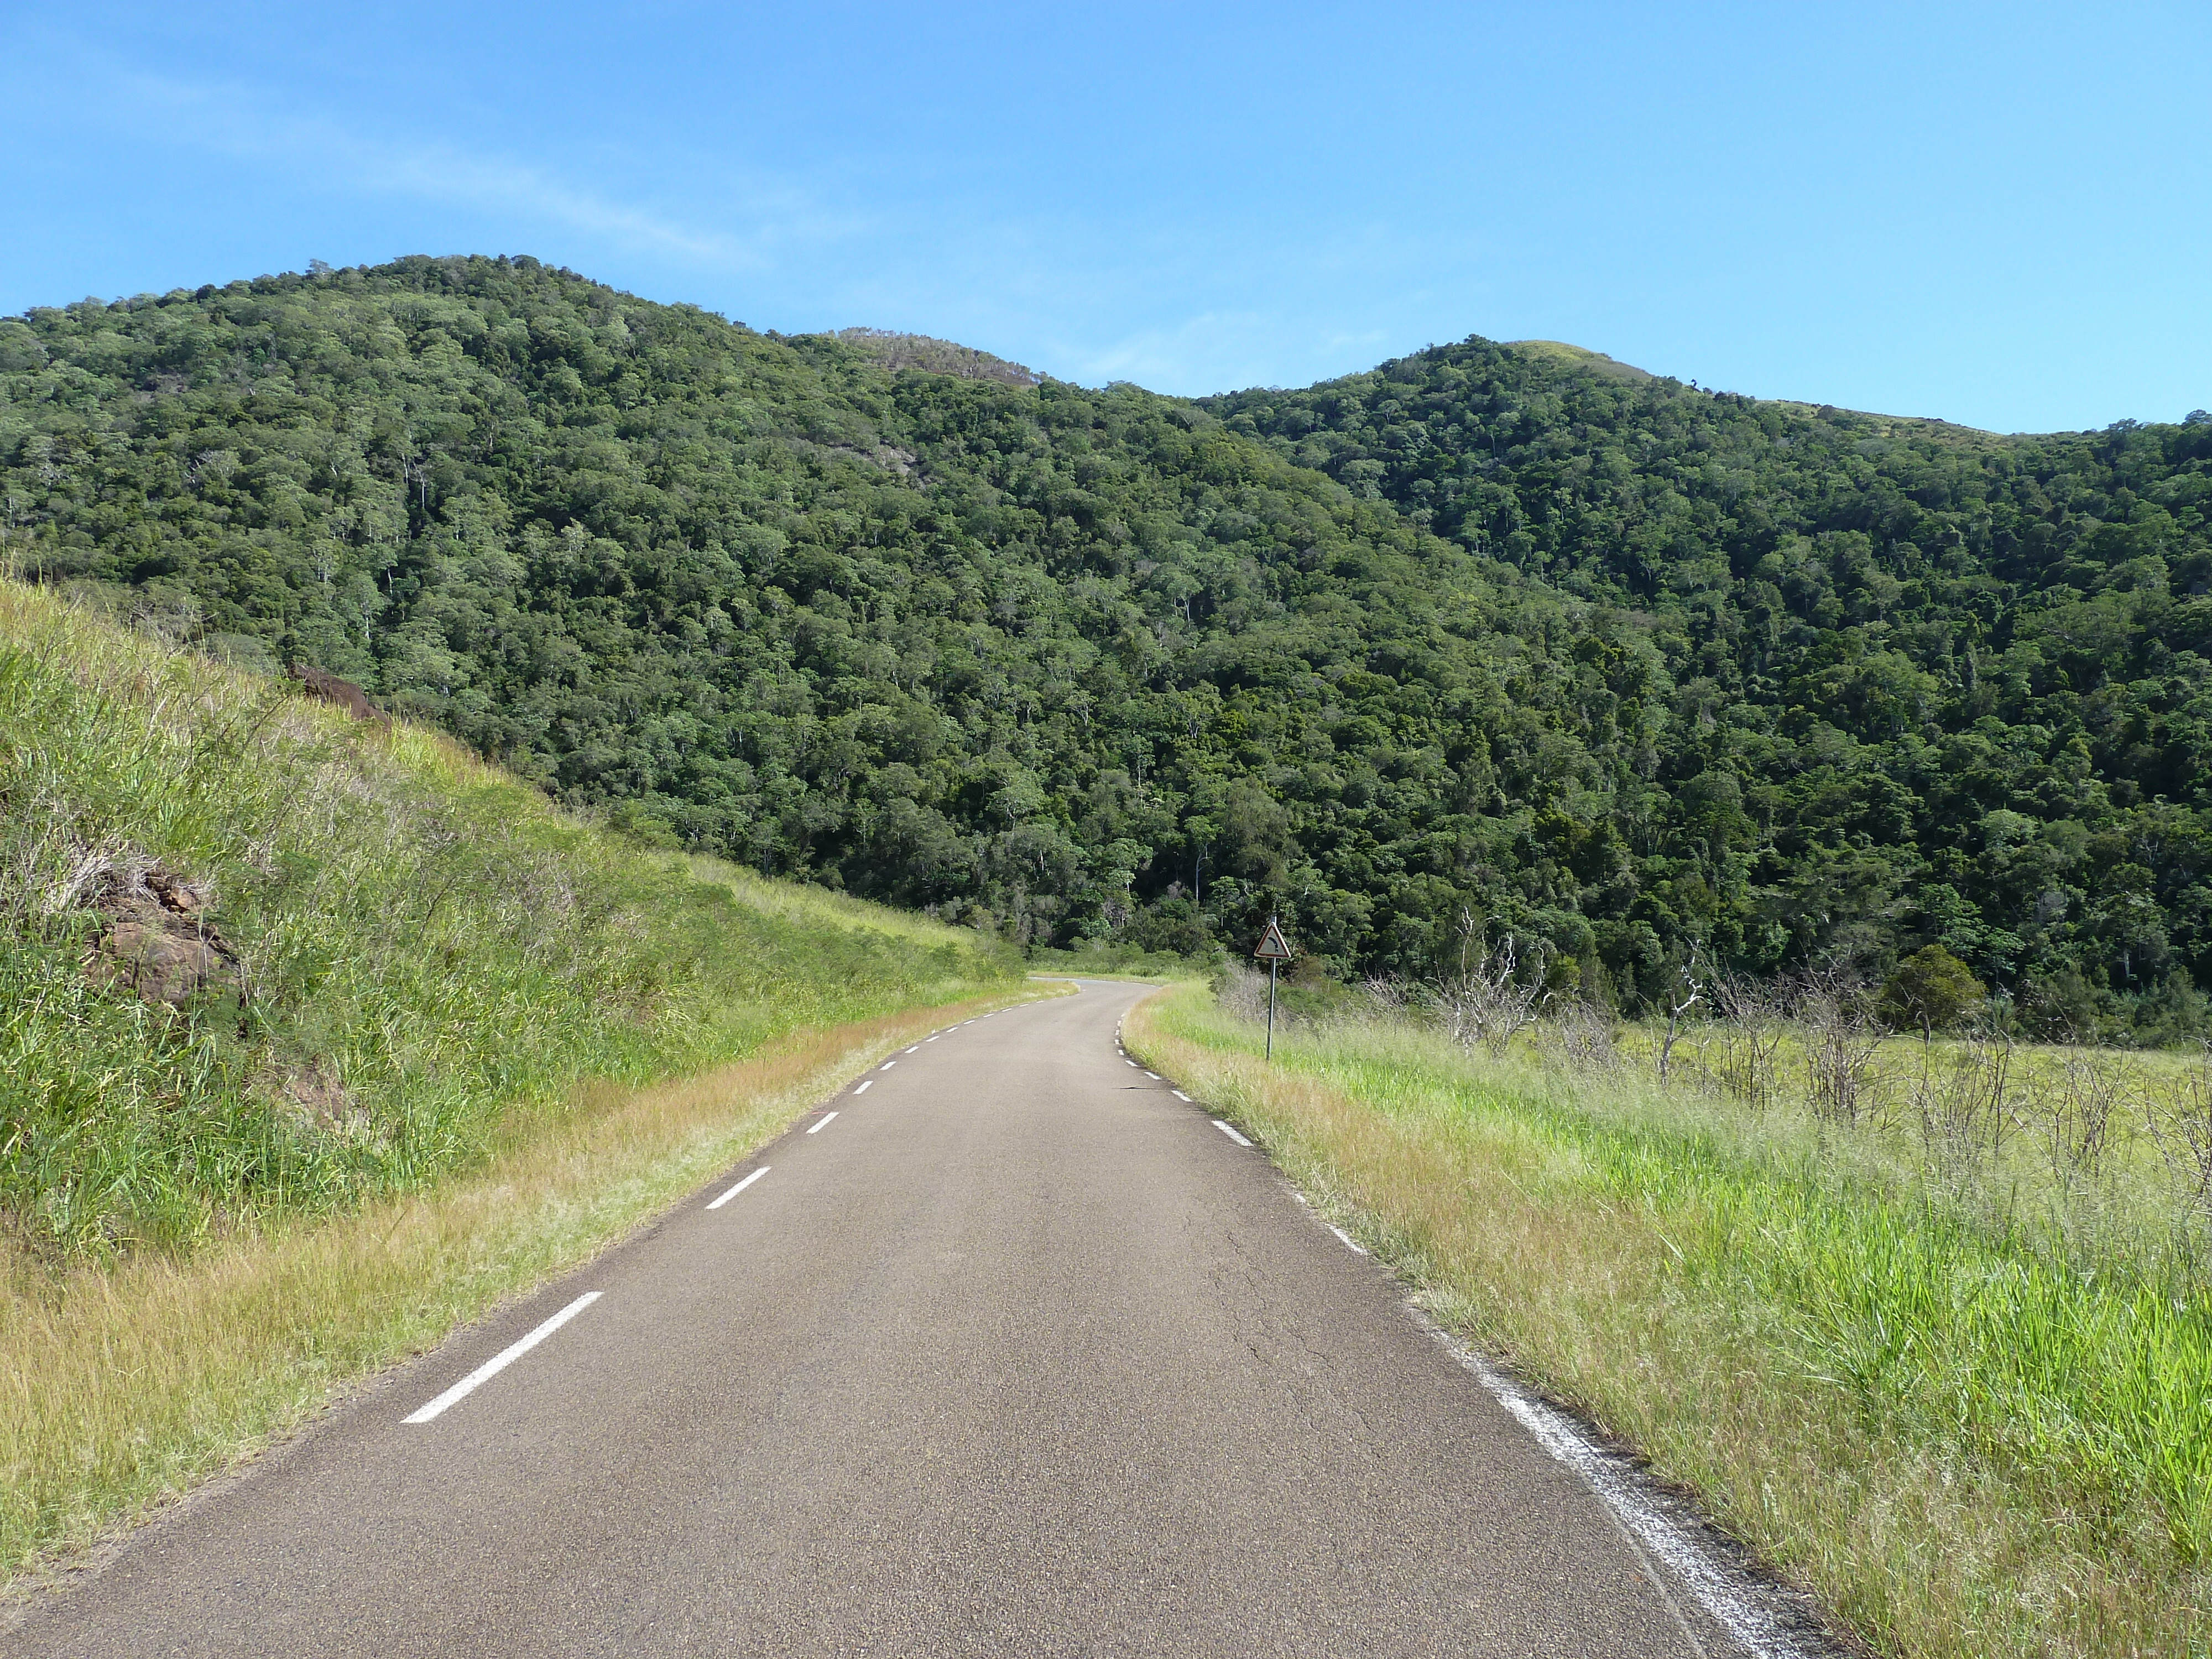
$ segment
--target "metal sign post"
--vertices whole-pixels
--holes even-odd
[[[1267,1018],[1266,1058],[1271,1063],[1273,1030],[1274,1022],[1278,971],[1280,963],[1291,958],[1292,953],[1280,929],[1277,918],[1271,915],[1266,930],[1254,956],[1267,962],[1270,972],[1270,988]]]

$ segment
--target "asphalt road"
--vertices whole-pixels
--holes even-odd
[[[1360,1655],[1662,1656],[1726,1651],[1576,1476],[1559,1466],[1408,1316],[1393,1281],[1303,1210],[1266,1159],[1117,1053],[1116,1022],[1143,987],[1099,984],[954,1028],[899,1056],[623,1248],[390,1376],[240,1478],[170,1511],[76,1589],[46,1599],[0,1644],[21,1656]],[[408,1420],[565,1309],[568,1320],[426,1420]]]

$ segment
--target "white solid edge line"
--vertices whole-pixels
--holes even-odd
[[[817,1133],[840,1114],[834,1109],[828,1112],[808,1129],[805,1133],[810,1135]]]
[[[1365,1256],[1370,1253],[1342,1229],[1331,1224],[1329,1229],[1346,1247],[1359,1255]]]
[[[854,1086],[853,1092],[855,1096],[863,1093],[872,1085],[873,1079],[868,1079],[861,1081]]]
[[[1187,1103],[1192,1098],[1179,1090],[1171,1090],[1176,1097]]]
[[[1238,1145],[1249,1147],[1252,1143],[1234,1127],[1224,1121],[1217,1119],[1212,1120],[1216,1127]]]
[[[584,1294],[404,1419],[408,1425],[428,1423],[541,1342],[601,1297],[601,1292],[594,1291]]]
[[[706,1207],[710,1210],[719,1209],[741,1193],[751,1184],[769,1172],[769,1166],[763,1166],[747,1176],[730,1188],[708,1204]]]

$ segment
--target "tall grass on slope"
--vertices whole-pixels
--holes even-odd
[[[1433,1310],[1650,1456],[1660,1474],[1697,1490],[1720,1522],[1817,1592],[1838,1618],[1881,1651],[1913,1656],[2203,1654],[2212,1632],[2212,1304],[2160,1213],[2094,1231],[2094,1258],[2052,1232],[2004,1225],[2002,1203],[1946,1188],[1848,1132],[1779,1109],[1761,1114],[1624,1074],[1607,1079],[1468,1054],[1432,1033],[1384,1021],[1278,1030],[1273,1067],[1260,1061],[1258,1029],[1191,989],[1147,1002],[1127,1024],[1131,1049],[1235,1116],[1416,1283]]]
[[[288,685],[233,672],[116,629],[42,591],[0,581],[0,1213],[20,1245],[58,1257],[186,1247],[257,1217],[328,1211],[369,1195],[417,1188],[559,1108],[580,1078],[640,1082],[720,1063],[796,1027],[825,1025],[962,994],[1010,971],[969,934],[642,850],[562,817],[523,784],[412,727],[383,732],[304,701]],[[174,1006],[140,1000],[98,969],[101,889],[150,865],[213,894],[204,920],[237,957],[229,980]]]

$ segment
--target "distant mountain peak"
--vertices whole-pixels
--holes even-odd
[[[933,337],[866,327],[850,327],[836,331],[836,338],[867,354],[890,370],[913,368],[963,378],[992,380],[1018,386],[1036,386],[1041,378],[1030,369],[978,349]]]
[[[1613,378],[1630,382],[1644,382],[1656,378],[1650,372],[1618,361],[1607,355],[1563,342],[1538,339],[1527,339],[1506,343],[1510,348],[1533,356],[1563,362]]]

